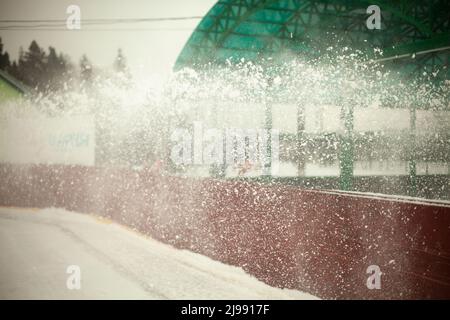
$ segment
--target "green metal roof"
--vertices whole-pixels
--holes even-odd
[[[253,61],[263,57],[276,57],[281,53],[291,53],[305,57],[319,57],[327,47],[347,47],[360,50],[374,58],[374,47],[384,50],[383,63],[394,65],[405,73],[412,74],[423,73],[424,68],[430,71],[439,68],[439,80],[450,79],[450,1],[446,0],[318,0],[219,0],[198,25],[176,61],[175,69],[207,63],[223,63],[228,59],[243,59]],[[381,30],[369,30],[365,24],[369,15],[366,11],[369,5],[378,5],[381,10]]]

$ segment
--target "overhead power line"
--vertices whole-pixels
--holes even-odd
[[[116,28],[106,29],[84,29],[83,26],[91,26],[100,25],[105,26],[110,25],[112,26],[120,24],[152,23],[156,22],[177,21],[197,20],[203,18],[202,16],[187,16],[185,17],[164,17],[142,18],[119,18],[97,19],[82,19],[81,22],[82,29],[78,31],[105,31],[124,30],[122,31],[131,30],[135,31],[142,30],[158,30],[151,28],[145,28],[141,29],[136,28],[120,29]],[[29,30],[52,31],[67,31],[66,24],[66,20],[56,19],[33,19],[29,20],[13,19],[9,19],[5,20],[0,20],[0,30],[20,30],[24,31]],[[160,30],[175,30],[168,28],[160,28]]]
[[[38,28],[34,29],[28,28],[14,28],[2,29],[0,26],[0,31],[43,31],[67,32],[71,31],[82,32],[97,32],[110,31],[114,32],[127,31],[134,31],[132,32],[139,31],[192,31],[192,28],[97,28],[89,29],[85,28],[74,30],[70,30],[66,28]]]
[[[184,17],[164,17],[142,18],[110,18],[88,19],[82,19],[82,21],[107,22],[124,22],[157,21],[166,21],[183,20],[187,20],[200,19],[204,16],[186,16]],[[16,23],[14,22],[23,23],[33,23],[40,22],[38,23],[45,22],[56,23],[65,22],[65,19],[46,19],[40,20],[36,19],[16,20],[8,20],[2,19],[4,20],[0,20],[0,23]]]
[[[151,22],[173,21],[194,20],[204,18],[201,16],[188,16],[184,17],[165,17],[143,18],[107,18],[99,19],[81,19],[82,24],[109,24],[128,23]],[[66,19],[41,19],[43,20],[36,19],[18,20],[20,19],[13,20],[3,19],[5,20],[0,20],[0,24],[5,23],[23,23],[28,24],[39,23],[62,24],[66,23]]]

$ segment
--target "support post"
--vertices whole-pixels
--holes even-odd
[[[264,176],[271,177],[272,173],[272,148],[271,141],[272,143],[272,138],[271,134],[273,125],[272,114],[272,87],[273,79],[269,76],[265,102],[264,126],[266,133],[266,158],[264,162]]]
[[[353,106],[351,103],[346,106],[342,108],[342,116],[344,123],[344,132],[341,137],[340,158],[340,189],[347,191],[353,190],[353,180],[354,158],[353,124],[354,120],[353,110]]]
[[[216,164],[212,164],[210,170],[211,176],[215,178],[225,178],[226,176],[226,167],[227,169],[226,160],[226,131],[222,129],[222,163]],[[217,128],[219,127],[219,107],[216,101],[213,105],[212,114],[212,122],[214,127]]]
[[[264,175],[270,177],[272,174],[272,165],[271,167],[272,161],[272,148],[271,143],[272,139],[271,135],[272,127],[272,106],[270,101],[266,101],[265,104],[265,129],[267,137],[266,136],[267,141],[266,146],[266,158],[264,162]]]
[[[416,108],[415,104],[410,107],[410,128],[409,143],[410,143],[409,147],[410,149],[408,153],[409,157],[408,162],[409,160],[409,177],[408,194],[413,197],[417,196],[417,180],[416,157],[416,147],[417,149],[416,142]]]
[[[299,103],[297,106],[297,134],[296,149],[297,171],[297,176],[305,176],[305,152],[304,148],[305,148],[304,142],[305,120],[305,109],[303,105]]]

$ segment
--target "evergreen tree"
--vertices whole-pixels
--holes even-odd
[[[23,82],[31,87],[38,89],[40,91],[44,91],[46,87],[48,79],[45,79],[46,73],[46,55],[44,50],[40,48],[36,41],[33,40],[30,45],[28,51],[23,54],[23,57],[19,57],[19,64],[20,74]]]
[[[8,70],[8,74],[9,72],[10,74],[18,79],[20,79],[18,75],[19,75],[19,69],[16,61],[13,61],[13,62]]]
[[[60,66],[61,66],[61,70],[63,70],[63,72],[66,76],[70,71],[70,70],[72,67],[70,62],[70,58],[66,55],[62,53],[60,53],[58,57]]]
[[[49,47],[49,51],[48,56],[44,50],[40,48],[36,41],[33,40],[30,45],[28,51],[25,52],[20,46],[18,61],[10,62],[8,52],[3,53],[3,45],[0,38],[0,69],[5,70],[19,80],[31,87],[36,89],[41,92],[49,92],[61,89],[65,81],[69,77],[71,66],[67,57],[60,53],[59,56],[54,47]]]
[[[81,79],[83,82],[87,82],[91,80],[92,79],[93,71],[91,62],[89,60],[85,54],[84,54],[81,59],[80,62],[80,75]]]
[[[1,37],[0,39],[0,70],[8,71],[7,70],[11,67],[9,55],[6,51],[3,53],[3,45]]]
[[[61,68],[61,64],[58,56],[54,47],[49,47],[49,53],[47,57],[47,61],[46,65],[47,69],[47,72],[51,74],[57,74],[57,73],[62,71]]]
[[[14,60],[12,67],[11,65],[10,75],[11,74],[12,75],[23,82],[24,80],[24,75],[23,77],[25,65],[25,53],[22,46],[19,49],[19,56],[17,64]]]
[[[45,66],[46,70],[45,78],[42,79],[42,81],[46,82],[48,90],[53,91],[61,88],[63,81],[66,76],[67,70],[67,63],[64,58],[64,56],[60,54],[59,57],[54,47],[49,47],[49,53],[47,57]]]
[[[69,56],[62,53],[60,53],[58,57],[61,73],[60,78],[61,76],[61,80],[63,80],[67,81],[71,80],[73,72],[73,67],[70,61],[70,60]]]
[[[127,71],[126,60],[123,54],[122,49],[119,48],[118,51],[116,58],[114,62],[114,68],[116,72],[126,73]]]
[[[10,74],[17,79],[23,81],[22,71],[24,67],[24,52],[22,47],[20,47],[19,50],[19,57],[17,61],[18,62],[14,61],[12,62],[10,68],[7,70],[9,74]]]

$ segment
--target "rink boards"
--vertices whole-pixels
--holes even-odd
[[[284,185],[266,185],[253,182],[182,178],[156,175],[144,170],[117,168],[53,165],[4,165],[0,166],[0,205],[27,207],[60,207],[70,210],[107,216],[173,246],[190,250],[229,264],[239,266],[249,273],[273,286],[295,288],[326,298],[450,298],[450,203],[379,195],[310,190]],[[381,271],[378,289],[374,287],[374,273],[377,268]]]

